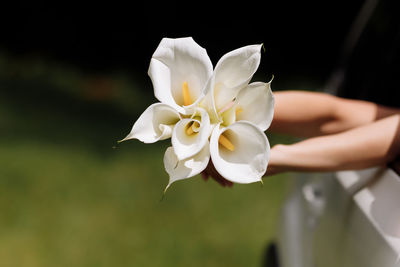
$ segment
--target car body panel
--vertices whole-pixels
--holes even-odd
[[[280,264],[285,267],[320,266],[326,267],[335,266],[356,266],[371,267],[400,266],[400,177],[389,168],[372,168],[367,170],[319,174],[300,174],[296,177],[286,201],[283,206],[278,241]]]

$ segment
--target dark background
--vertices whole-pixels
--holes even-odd
[[[319,85],[324,84],[343,55],[343,47],[351,26],[365,1],[356,0],[352,1],[262,1],[228,2],[206,1],[148,1],[125,4],[115,2],[104,4],[54,4],[30,2],[16,4],[12,9],[2,9],[3,31],[0,43],[2,49],[18,57],[34,55],[78,66],[84,72],[106,73],[118,69],[122,69],[143,74],[147,69],[151,55],[163,37],[178,37],[191,36],[202,46],[206,48],[214,64],[224,53],[247,44],[264,43],[266,50],[259,72],[269,78],[274,73],[278,85],[288,83],[294,89],[305,80],[313,80]],[[349,76],[339,94],[348,97],[365,99],[391,105],[397,104],[393,101],[393,93],[397,92],[394,77],[399,74],[399,22],[396,1],[380,1],[377,5],[354,50],[346,57]]]
[[[7,31],[2,34],[0,47],[19,57],[33,54],[63,62],[74,64],[89,72],[107,72],[115,69],[123,68],[142,73],[147,71],[150,58],[162,37],[178,37],[191,36],[202,46],[206,48],[214,64],[224,53],[245,45],[263,42],[267,51],[263,56],[260,72],[266,75],[275,74],[277,79],[285,80],[285,74],[308,77],[313,79],[322,80],[326,79],[336,61],[345,37],[351,24],[364,1],[354,1],[243,1],[220,2],[214,1],[158,1],[133,2],[129,5],[114,3],[86,5],[77,5],[61,4],[54,6],[44,3],[23,3],[12,9],[9,15],[7,9],[3,9],[3,28]]]

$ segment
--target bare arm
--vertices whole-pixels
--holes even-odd
[[[291,145],[277,145],[272,148],[267,175],[271,175],[277,173],[287,171],[329,171],[355,169],[359,169],[386,164],[395,159],[400,153],[400,115],[392,115],[384,119],[337,134],[311,138]]]
[[[400,113],[400,109],[391,108],[380,106],[370,102],[357,100],[351,100],[337,97],[322,93],[302,91],[284,91],[282,92],[275,92],[275,110],[274,119],[270,128],[271,131],[301,137],[311,137],[338,133],[344,131],[373,122],[380,119],[391,115]]]
[[[275,107],[274,118],[269,131],[302,137],[311,137],[304,141],[290,145],[276,145],[271,150],[271,155],[266,175],[270,175],[287,171],[333,171],[351,169],[360,169],[389,163],[400,154],[400,132],[399,127],[400,109],[381,106],[370,102],[364,101],[344,99],[326,94],[302,91],[284,91],[275,93]],[[210,176],[222,185],[231,187],[232,183],[228,183],[217,173],[211,164],[203,173],[203,178]]]

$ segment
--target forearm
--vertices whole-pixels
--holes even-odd
[[[320,93],[301,91],[284,91],[275,93],[275,115],[270,130],[274,132],[303,137],[310,137],[333,134],[341,132],[373,122],[377,120],[400,112],[399,109],[390,108],[379,106],[373,103],[365,101],[344,99],[326,94]]]
[[[386,118],[342,133],[312,138],[292,145],[278,145],[272,148],[267,174],[272,174],[284,171],[331,171],[353,169],[360,169],[385,164],[392,160],[398,155],[400,150],[399,115],[393,115]]]

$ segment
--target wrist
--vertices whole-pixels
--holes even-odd
[[[270,156],[267,170],[266,175],[272,175],[284,172],[289,171],[287,160],[287,156],[288,146],[286,145],[279,144],[272,147],[270,152]]]

